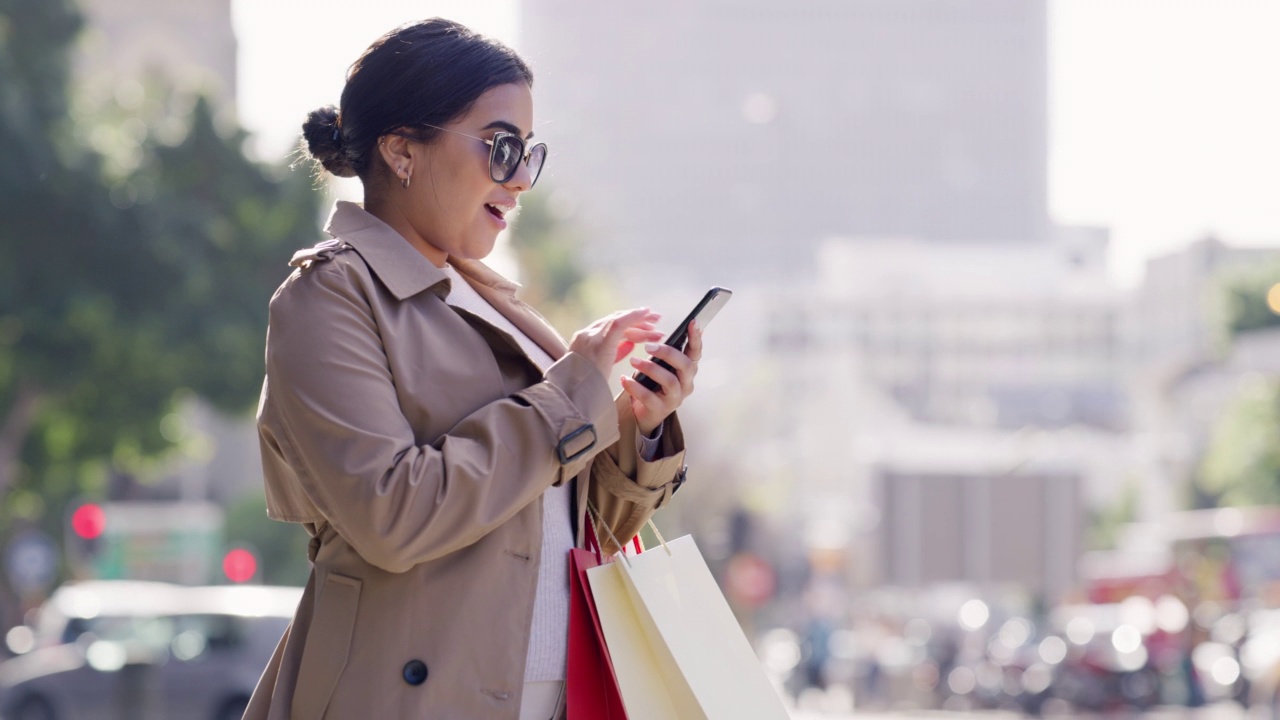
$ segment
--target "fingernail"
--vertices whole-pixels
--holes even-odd
[[[645,350],[650,353],[653,353],[657,351],[659,347],[659,345],[655,343],[646,343]]]

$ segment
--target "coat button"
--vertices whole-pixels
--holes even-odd
[[[413,686],[421,685],[427,679],[428,673],[427,665],[423,661],[415,659],[406,663],[403,669],[403,677],[406,682]]]

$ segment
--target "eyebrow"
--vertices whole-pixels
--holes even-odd
[[[500,120],[496,120],[485,126],[482,130],[495,129],[501,129],[516,135],[520,136],[520,129],[516,126],[508,122]],[[525,137],[526,140],[534,138],[534,132],[530,131]]]

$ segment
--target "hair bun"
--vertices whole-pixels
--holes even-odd
[[[329,172],[340,177],[353,177],[357,174],[343,141],[339,118],[339,110],[331,104],[310,112],[302,126],[307,152]]]

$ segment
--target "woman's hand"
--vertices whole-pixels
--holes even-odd
[[[697,363],[702,353],[702,331],[696,321],[689,324],[688,339],[684,352],[668,345],[653,341],[644,348],[655,358],[662,360],[673,368],[674,372],[663,367],[650,359],[632,358],[631,365],[660,385],[660,392],[653,392],[627,375],[622,377],[623,390],[629,394],[639,430],[648,437],[694,390],[694,379],[698,368]]]
[[[663,336],[653,325],[662,317],[646,308],[637,308],[611,314],[596,321],[574,334],[570,346],[570,350],[584,356],[595,364],[606,380],[610,376],[613,366],[632,352],[637,343],[659,342]]]

